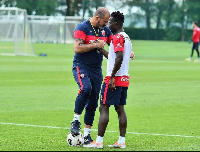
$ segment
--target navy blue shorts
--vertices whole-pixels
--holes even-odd
[[[127,93],[128,87],[124,87],[116,86],[116,90],[112,91],[109,87],[107,83],[104,82],[102,86],[101,93],[100,104],[111,105],[126,105]]]

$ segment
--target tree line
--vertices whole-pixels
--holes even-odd
[[[155,35],[155,39],[159,39],[162,30],[165,30],[165,34],[169,39],[176,40],[177,32],[181,32],[179,40],[184,41],[188,39],[187,36],[188,28],[191,27],[193,21],[197,21],[200,25],[200,0],[111,0],[56,0],[0,0],[0,7],[4,6],[9,7],[17,7],[21,8],[26,9],[29,15],[53,15],[74,16],[78,16],[82,15],[84,20],[85,15],[92,16],[94,12],[98,7],[103,6],[103,7],[110,6],[114,8],[115,10],[120,9],[128,9],[129,13],[125,14],[126,18],[130,20],[130,24],[128,26],[129,30],[131,28],[137,29],[136,25],[140,22],[145,21],[145,25],[146,39],[151,39],[152,29],[153,29]],[[133,8],[138,9],[135,13]]]

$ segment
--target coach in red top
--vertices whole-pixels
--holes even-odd
[[[198,23],[197,22],[193,22],[193,28],[194,26],[193,35],[191,39],[193,41],[193,45],[191,54],[190,58],[186,59],[187,61],[191,61],[191,58],[192,60],[194,50],[198,51],[197,52],[198,60],[195,60],[195,62],[200,62],[200,57],[199,50],[198,45],[199,47],[200,33],[200,28],[198,27]]]

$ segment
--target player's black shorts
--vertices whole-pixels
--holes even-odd
[[[116,86],[116,90],[112,91],[109,87],[107,83],[104,82],[102,86],[101,93],[101,95],[100,104],[113,105],[126,105],[127,93],[128,87],[126,87]]]
[[[198,50],[199,44],[198,42],[193,42],[193,45],[192,50]]]

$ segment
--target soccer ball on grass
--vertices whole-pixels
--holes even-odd
[[[84,138],[82,133],[80,132],[79,131],[79,135],[74,135],[70,133],[69,133],[67,137],[67,141],[70,146],[81,146],[84,142]]]

